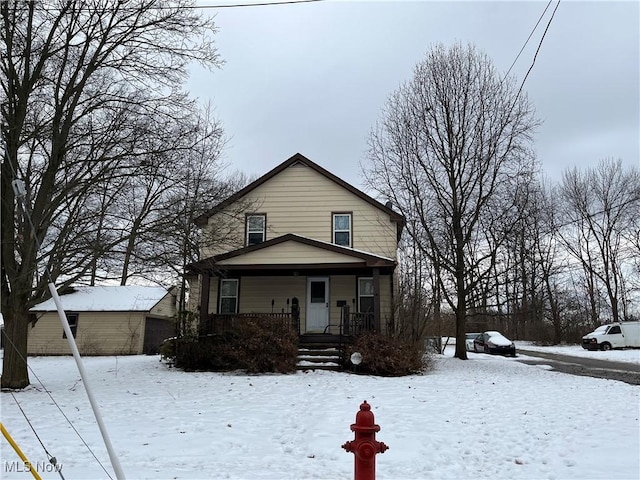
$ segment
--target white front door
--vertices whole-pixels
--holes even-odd
[[[329,277],[308,277],[307,282],[306,328],[306,332],[323,332],[329,321]]]

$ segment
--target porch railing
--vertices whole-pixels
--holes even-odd
[[[283,327],[292,327],[296,332],[301,333],[299,316],[292,313],[265,313],[253,312],[251,313],[225,314],[210,314],[199,324],[199,334],[204,335],[219,334],[235,330],[242,327],[245,322],[252,319],[266,319]],[[374,316],[373,313],[363,313],[355,312],[351,313],[348,308],[344,308],[340,325],[329,324],[325,329],[325,333],[331,333],[338,329],[338,335],[353,336],[375,330]]]
[[[357,313],[348,313],[343,320],[343,333],[346,335],[357,335],[365,332],[369,332],[375,330],[374,321],[374,317],[373,313]]]
[[[299,330],[298,322],[291,313],[238,313],[236,314],[210,314],[204,320],[200,322],[199,329],[199,334],[204,335],[219,334],[235,330],[242,327],[243,323],[253,319],[268,319],[272,322],[278,324],[283,327],[290,327],[297,331]]]
[[[365,313],[355,312],[351,313],[349,307],[347,306],[342,308],[340,324],[328,324],[324,333],[333,333],[337,328],[339,336],[354,336],[362,333],[374,331],[375,330],[374,313]]]

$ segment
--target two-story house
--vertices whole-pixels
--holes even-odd
[[[200,261],[189,266],[190,309],[199,311],[201,332],[206,331],[217,319],[262,314],[293,319],[300,334],[319,333],[335,333],[359,326],[385,332],[393,320],[393,296],[397,246],[404,224],[404,218],[389,207],[377,201],[300,154],[296,154],[195,220],[203,230]],[[227,242],[207,243],[207,232],[232,221],[231,235]],[[237,215],[239,204],[246,208],[242,215]]]

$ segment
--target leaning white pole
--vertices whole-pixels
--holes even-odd
[[[71,350],[75,360],[93,411],[111,461],[112,466],[118,480],[126,480],[118,459],[113,448],[97,404],[94,398],[83,363],[76,344],[59,296],[54,283],[50,282],[48,286],[54,302]]]

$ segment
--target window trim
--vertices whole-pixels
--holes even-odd
[[[79,313],[73,312],[65,312],[65,315],[73,336],[73,338],[77,338],[77,331],[79,320]],[[62,337],[63,339],[67,339],[67,337],[66,333],[63,328],[63,333]],[[71,322],[71,318],[75,317],[75,322]]]
[[[331,243],[337,245],[350,248],[353,248],[353,212],[347,211],[343,212],[332,212],[331,231]],[[336,230],[336,216],[348,216],[349,220],[349,228],[348,232],[349,236],[349,240],[348,245],[341,245],[336,242],[336,233],[341,232],[339,233],[347,232],[347,230]]]
[[[267,213],[252,213],[250,214],[245,214],[245,233],[244,237],[245,237],[244,245],[247,246],[255,245],[266,241],[267,217]],[[258,233],[258,231],[249,231],[249,217],[262,217],[263,219],[262,239],[260,242],[249,244],[249,235],[252,233]]]
[[[373,313],[375,309],[375,291],[370,295],[363,295],[361,292],[361,280],[370,280],[373,288],[375,289],[374,281],[373,276],[357,276],[357,313]],[[372,309],[370,312],[363,312],[361,308],[361,298],[370,298],[373,300]]]
[[[239,289],[240,285],[239,278],[221,278],[218,283],[218,313],[222,315],[222,302],[223,298],[235,298],[235,312],[227,312],[227,314],[234,314],[238,313],[239,309]],[[235,282],[235,296],[222,296],[222,286],[224,282]]]

